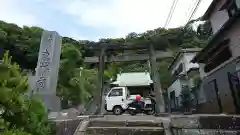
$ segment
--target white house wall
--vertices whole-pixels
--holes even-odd
[[[199,63],[199,70],[201,79],[203,79],[206,75],[205,71],[204,73],[204,68],[205,64],[201,63]]]
[[[191,63],[190,61],[195,57],[197,53],[192,53],[193,52],[189,53],[184,53],[180,55],[182,56],[179,56],[178,61],[177,59],[175,63],[177,64],[174,64],[171,72],[172,76],[174,73],[176,69],[177,71],[178,66],[182,63],[184,64],[183,66],[183,71],[179,74],[183,74],[184,72],[184,67],[185,69],[184,65],[186,66],[186,71],[188,71],[193,68],[199,68],[199,64],[197,63]]]
[[[196,53],[184,53],[185,63],[186,67],[186,71],[188,71],[193,68],[199,68],[199,64],[195,63],[192,63],[191,61],[196,55]]]
[[[177,71],[177,67],[178,68],[180,64],[184,62],[182,55],[182,53],[178,58],[175,63],[172,67],[171,73],[173,76],[176,69]]]
[[[168,96],[170,96],[170,92],[175,91],[175,95],[177,98],[180,94],[182,89],[181,90],[182,86],[181,88],[181,82],[178,78],[177,81],[176,79],[168,89]]]
[[[182,90],[182,85],[187,85],[187,81],[186,80],[182,80],[178,79],[177,80],[176,79],[168,89],[168,96],[170,100],[170,92],[175,91],[175,99],[174,99],[177,105],[177,106],[181,106],[181,99],[180,95]],[[173,107],[173,103],[172,101],[172,105]]]

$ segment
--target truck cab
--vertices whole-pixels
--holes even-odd
[[[128,107],[128,103],[132,101],[129,101],[130,94],[127,88],[128,87],[113,87],[107,94],[105,98],[105,110],[109,112],[113,112],[114,114],[119,115],[123,113],[127,108]]]

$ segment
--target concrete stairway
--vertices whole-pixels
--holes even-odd
[[[86,120],[81,123],[76,135],[121,135],[164,135],[164,129],[162,124],[153,120],[116,120],[96,119],[88,119],[90,120]]]
[[[121,135],[147,135],[163,135],[164,133],[163,129],[160,124],[153,121],[120,121],[102,120],[93,120],[89,122],[89,125],[87,130],[87,134],[94,135],[98,134],[99,135],[112,135],[116,134]]]
[[[116,115],[98,115],[82,116],[81,121],[76,130],[74,135],[240,135],[240,116],[238,115],[201,114],[197,115],[173,115],[166,117],[158,117],[143,115],[130,116],[126,115],[114,116]]]

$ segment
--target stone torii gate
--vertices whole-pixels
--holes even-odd
[[[93,51],[98,54],[98,56],[90,57],[85,57],[84,63],[99,63],[99,67],[98,78],[99,82],[98,84],[98,88],[100,91],[99,95],[100,97],[100,101],[99,108],[101,107],[102,101],[103,86],[103,75],[104,71],[105,63],[110,62],[119,62],[132,61],[136,61],[149,60],[150,62],[152,80],[153,80],[154,91],[156,95],[156,101],[157,105],[156,109],[157,113],[161,113],[165,112],[164,98],[163,97],[160,80],[157,68],[156,61],[157,59],[162,58],[172,57],[172,54],[171,54],[167,52],[159,51],[154,51],[159,49],[155,46],[151,45],[140,45],[134,46],[118,44],[107,44],[101,43],[103,44],[98,43],[100,44],[91,44],[85,47],[88,51],[89,50]],[[105,54],[109,51],[115,51],[124,50],[122,51],[131,50],[138,50],[141,49],[147,50],[147,53],[143,54],[139,54],[120,56],[111,56],[107,57]]]

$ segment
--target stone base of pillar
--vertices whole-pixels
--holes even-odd
[[[38,96],[43,102],[46,109],[47,110],[51,111],[52,112],[59,112],[61,109],[61,102],[59,97],[58,97],[54,94],[41,94],[43,95],[38,95]]]

